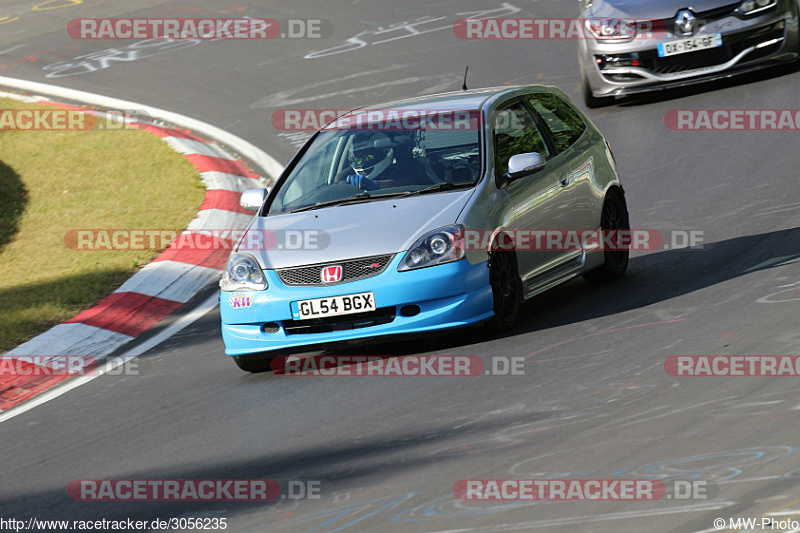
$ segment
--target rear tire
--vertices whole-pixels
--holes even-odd
[[[498,333],[512,330],[516,324],[522,299],[522,283],[519,277],[516,254],[512,251],[494,249],[490,254],[489,264],[490,274],[490,285],[492,290],[494,315],[488,324],[490,331]]]
[[[612,189],[604,200],[601,217],[601,230],[606,231],[630,231],[629,217],[624,196],[619,190]],[[601,267],[583,274],[584,279],[592,283],[608,282],[623,276],[627,269],[629,258],[629,249],[604,250],[604,262]]]
[[[251,373],[262,373],[271,370],[272,357],[255,356],[251,355],[247,356],[232,356],[237,366],[243,371]]]

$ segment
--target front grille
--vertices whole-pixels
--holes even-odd
[[[665,74],[676,73],[723,64],[729,61],[748,48],[770,40],[783,38],[784,30],[771,25],[753,30],[743,32],[736,34],[723,36],[723,46],[705,50],[660,58],[656,50],[641,52],[639,56],[642,67],[656,74]],[[758,50],[745,57],[742,63],[760,58],[770,54],[780,47],[781,43],[776,43],[775,45]]]
[[[696,26],[698,30],[702,29],[707,24],[728,16],[734,15],[736,10],[741,3],[737,2],[721,7],[694,13],[698,23]],[[675,23],[676,15],[670,18],[661,20],[665,29],[674,35],[679,36],[683,36],[682,32],[677,29]],[[678,11],[675,12],[677,16]]]
[[[384,271],[392,259],[394,255],[383,255],[342,261],[317,264],[294,268],[277,270],[278,277],[285,285],[294,286],[327,286],[350,282],[367,278],[377,275]],[[321,272],[324,267],[336,265],[342,266],[342,280],[334,283],[322,283]]]
[[[373,311],[348,315],[302,320],[288,320],[283,322],[284,331],[286,335],[307,334],[315,334],[364,328],[392,322],[396,316],[396,307],[384,307]]]

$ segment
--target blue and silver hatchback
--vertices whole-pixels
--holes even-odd
[[[244,371],[268,371],[271,358],[280,352],[306,351],[341,342],[363,341],[391,335],[420,333],[485,323],[497,331],[513,328],[522,301],[580,274],[591,280],[608,280],[624,275],[628,260],[627,249],[605,250],[582,239],[578,246],[536,247],[520,246],[520,231],[628,230],[627,208],[610,147],[592,123],[555,87],[528,86],[475,90],[417,98],[359,110],[340,117],[316,133],[292,160],[271,190],[253,189],[242,194],[241,206],[258,212],[228,262],[220,283],[222,331],[226,351]]]

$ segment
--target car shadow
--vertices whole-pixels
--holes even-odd
[[[358,501],[391,493],[391,484],[376,488],[363,488],[378,477],[388,480],[401,475],[423,474],[477,454],[492,454],[493,450],[472,449],[470,442],[488,441],[496,447],[501,445],[527,447],[548,436],[535,436],[510,444],[490,440],[501,430],[556,419],[559,414],[551,410],[498,416],[482,421],[444,430],[438,426],[388,435],[378,433],[314,445],[297,442],[279,449],[269,449],[269,420],[261,421],[266,439],[248,443],[231,454],[199,455],[205,459],[180,464],[160,465],[147,468],[128,468],[124,462],[104,466],[84,460],[79,468],[68,468],[72,473],[41,489],[8,491],[1,505],[5,515],[53,520],[100,520],[116,521],[161,519],[172,516],[231,516],[253,512],[263,513],[279,509],[292,511],[297,501],[283,501],[289,480],[314,482],[319,490],[319,499],[336,502],[335,496],[360,487]],[[72,501],[77,491],[68,494],[66,490],[71,479],[101,479],[101,472],[113,472],[110,478],[121,480],[275,480],[281,488],[281,497],[271,501],[239,501],[187,500],[144,501],[135,499],[111,501]],[[276,524],[272,522],[263,526],[272,531]],[[288,523],[293,511],[281,518]],[[440,488],[429,497],[439,496]]]

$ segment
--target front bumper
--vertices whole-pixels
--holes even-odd
[[[222,322],[222,333],[226,354],[233,356],[253,354],[304,347],[318,347],[325,344],[390,335],[419,333],[476,324],[493,317],[493,302],[489,279],[489,270],[486,262],[472,265],[466,260],[410,271],[398,272],[397,268],[405,253],[400,253],[394,258],[385,271],[374,277],[327,287],[308,286],[302,287],[284,285],[273,270],[264,271],[270,286],[264,291],[241,293],[254,297],[249,307],[233,308],[230,302],[230,292],[221,292],[220,307]],[[291,303],[300,300],[351,294],[373,291],[378,311],[323,319],[296,321],[292,318]],[[419,312],[413,316],[405,316],[400,309],[410,305],[419,306]]]
[[[731,17],[719,21],[713,28],[698,35],[721,33],[723,46],[706,50],[662,58],[658,57],[657,47],[659,43],[673,41],[682,37],[669,34],[662,39],[637,42],[620,45],[601,44],[594,41],[587,41],[581,44],[581,62],[582,74],[594,97],[619,96],[678,87],[725,78],[797,59],[800,48],[800,36],[796,6],[787,12],[768,14],[744,21]],[[629,57],[638,60],[638,66],[627,65]],[[605,62],[606,58],[618,59],[619,66],[613,62]]]

